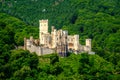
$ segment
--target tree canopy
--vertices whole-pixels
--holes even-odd
[[[22,80],[26,79],[31,80],[42,80],[49,79],[47,80],[66,79],[78,79],[76,80],[83,79],[97,79],[116,80],[120,79],[120,23],[120,1],[118,0],[27,0],[23,1],[17,0],[1,0],[0,3],[0,80],[2,79],[13,80],[15,79]],[[47,19],[45,18],[49,19],[49,26],[52,26],[53,25],[58,29],[62,28],[64,30],[68,30],[71,35],[75,34],[79,34],[80,36],[80,43],[83,44],[86,38],[91,38],[92,40],[92,50],[97,54],[93,55],[90,55],[86,53],[76,55],[72,53],[68,57],[64,58],[59,57],[55,54],[42,56],[38,57],[35,53],[30,53],[29,51],[21,50],[17,49],[17,46],[23,46],[23,43],[24,37],[30,38],[28,37],[33,36],[34,38],[38,38],[38,24],[39,24],[38,20],[43,19]],[[50,27],[49,27],[49,31],[50,31]]]

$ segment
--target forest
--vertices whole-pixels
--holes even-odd
[[[120,1],[118,0],[62,0],[27,0],[23,1],[17,0],[0,0],[0,80],[7,80],[5,79],[12,80],[16,79],[21,80],[42,80],[47,79],[52,80],[56,79],[69,80],[77,79],[76,80],[80,79],[84,80],[84,79],[88,80],[89,79],[97,79],[102,80],[100,79],[113,80],[118,80],[120,77]],[[51,55],[41,56],[39,57],[34,53],[31,54],[29,51],[25,51],[17,48],[19,47],[17,46],[23,46],[24,42],[23,43],[24,37],[30,38],[28,37],[33,36],[34,38],[38,38],[38,34],[39,30],[38,27],[39,22],[37,22],[41,19],[47,19],[45,18],[49,19],[49,25],[50,26],[54,25],[57,29],[61,29],[68,30],[69,34],[73,35],[74,34],[79,34],[80,38],[80,43],[84,45],[84,41],[87,37],[92,39],[92,50],[97,54],[93,55],[90,55],[86,53],[75,55],[72,52],[68,57],[62,58],[60,57],[56,54],[55,53]],[[49,27],[49,31],[50,31],[50,27]]]

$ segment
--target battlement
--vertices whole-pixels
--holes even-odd
[[[48,19],[44,20],[39,20],[39,23],[48,23]]]
[[[48,19],[44,20],[39,20],[39,38],[38,40],[34,40],[33,37],[30,37],[30,39],[24,39],[25,49],[29,50],[31,52],[35,52],[40,55],[49,54],[56,52],[57,53],[61,55],[62,56],[66,56],[69,51],[71,51],[75,53],[86,52],[91,52],[91,39],[86,39],[86,45],[81,45],[79,41],[79,36],[78,34],[74,35],[68,35],[68,31],[65,31],[61,29],[59,30],[55,29],[55,28],[53,25],[51,28],[51,33],[48,32]]]

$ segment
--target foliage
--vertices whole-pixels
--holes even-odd
[[[17,32],[14,37],[17,45],[23,45],[23,37],[28,37],[28,34],[36,37],[38,34],[38,29],[34,27],[35,28],[32,27],[26,28],[26,25],[22,25],[25,23],[32,25],[38,26],[39,23],[38,20],[47,18],[48,20],[49,18],[49,26],[54,25],[57,29],[61,28],[69,31],[69,34],[79,34],[80,36],[80,40],[81,44],[84,44],[84,40],[87,38],[91,38],[92,39],[92,43],[93,51],[94,51],[98,54],[103,57],[107,50],[107,52],[119,53],[120,47],[119,41],[120,41],[119,35],[120,33],[120,2],[117,0],[103,0],[105,1],[97,0],[49,0],[45,1],[41,0],[27,0],[23,1],[15,0],[17,1],[12,0],[8,1],[9,0],[2,0],[1,2],[0,0],[1,6],[0,11],[11,15],[16,17],[25,22],[18,22],[20,21],[17,18],[16,20],[17,22],[10,20],[14,18],[9,18],[2,21],[5,22],[14,23],[9,25],[10,26],[14,25],[15,28],[19,28]],[[1,17],[2,19],[9,15],[5,15]],[[21,30],[22,27],[26,29],[22,30],[24,29]],[[6,25],[4,24],[2,23],[2,25]]]
[[[0,80],[3,79],[3,80],[8,79],[12,80],[17,79],[22,80],[26,79],[31,80],[54,80],[58,79],[62,80],[77,79],[75,80],[83,79],[81,80],[88,79],[92,79],[96,80],[97,79],[102,80],[100,79],[111,80],[118,80],[120,77],[120,21],[120,1],[118,0],[27,0],[23,1],[15,0],[1,0],[0,3],[0,16]],[[23,45],[24,36],[25,37],[29,38],[31,35],[38,39],[38,27],[33,27],[38,25],[39,24],[38,20],[42,19],[46,19],[44,18],[48,18],[50,22],[49,21],[49,26],[54,25],[57,29],[61,28],[69,31],[69,34],[79,34],[80,36],[80,43],[84,45],[84,41],[87,37],[92,39],[92,50],[96,52],[96,54],[94,55],[90,55],[86,53],[76,55],[72,54],[68,57],[64,58],[61,58],[56,55],[48,55],[40,57],[27,51],[21,50],[14,50],[12,49],[17,49],[17,46],[19,46]],[[30,25],[34,25],[35,26],[30,26]]]
[[[119,71],[120,67],[119,65],[119,61],[117,62],[118,64],[116,65],[111,62],[106,61],[106,60],[99,56],[95,54],[96,55],[90,55],[86,53],[78,54],[79,55],[72,54],[68,57],[65,58],[57,57],[59,61],[59,63],[56,59],[56,62],[53,64],[52,64],[48,62],[47,63],[43,61],[43,63],[41,60],[51,59],[51,56],[55,59],[57,55],[53,54],[52,55],[47,57],[45,55],[44,59],[43,57],[38,57],[37,55],[29,53],[28,51],[20,50],[11,50],[8,56],[9,56],[9,58],[7,62],[4,63],[6,64],[1,64],[0,69],[0,78],[3,79],[20,79],[18,80],[25,79],[41,79],[39,80],[48,79],[54,79],[52,80],[61,79],[109,79],[119,79]],[[2,59],[0,60],[1,62],[2,60]],[[2,54],[1,57],[3,56]]]
[[[59,62],[59,56],[58,58],[57,54],[53,54],[55,55],[50,56],[50,64],[56,64],[54,63]]]
[[[34,77],[36,73],[33,73],[33,71],[37,69],[38,62],[38,58],[37,55],[33,54],[31,54],[27,51],[21,50],[13,50],[15,51],[11,51],[7,57],[9,57],[8,61],[4,64],[2,66],[1,64],[0,71],[0,75],[1,73],[0,77],[1,79],[5,79],[10,78],[8,79],[12,78],[10,79],[16,79],[16,78],[20,80],[24,78],[31,77],[31,76]],[[3,56],[2,54],[1,56]]]
[[[37,33],[38,35],[38,29],[35,27],[29,26],[25,24],[25,23],[20,20],[16,18],[12,17],[11,16],[4,13],[0,13],[0,35],[1,39],[0,40],[5,42],[5,44],[12,44],[18,46],[23,45],[24,36],[25,37],[29,38],[31,36],[37,36],[35,38],[39,37],[38,36]]]

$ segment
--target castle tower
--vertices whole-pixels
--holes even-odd
[[[39,32],[40,44],[43,44],[44,43],[44,39],[41,38],[43,38],[43,34],[47,34],[48,32],[48,19],[46,20],[39,20]]]
[[[86,50],[91,51],[91,39],[86,39],[86,47],[88,47],[88,49]]]
[[[26,38],[24,38],[24,50],[28,49],[25,47],[27,46],[26,42]]]
[[[51,29],[52,31],[53,32],[55,28],[54,27],[53,25]]]
[[[79,35],[74,35],[74,40],[75,38],[74,43],[74,49],[77,50],[79,49]]]
[[[58,42],[57,40],[57,47],[56,45],[57,51],[57,53],[60,54],[58,55],[63,57],[67,56],[68,50],[68,46],[67,42],[68,38],[67,40],[68,32],[66,31],[59,30],[58,34],[59,40]]]

